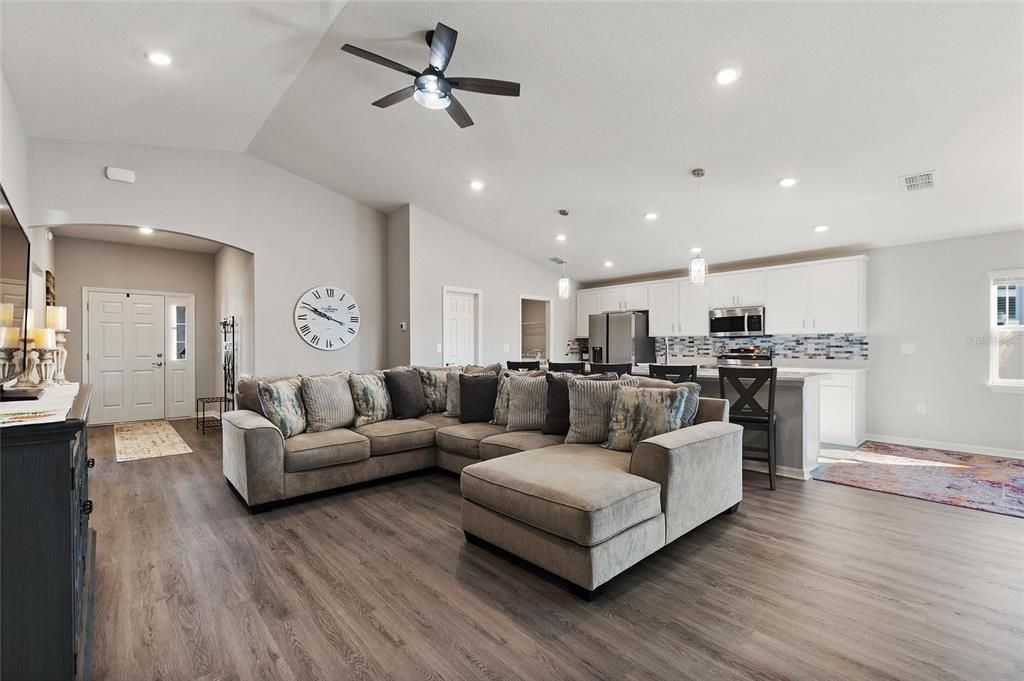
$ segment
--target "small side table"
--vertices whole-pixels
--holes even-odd
[[[224,411],[226,411],[231,400],[229,397],[200,397],[196,399],[196,428],[205,434],[207,426],[217,428],[222,427],[222,418]],[[214,405],[218,405],[217,417],[216,421],[208,422],[206,415],[207,405]]]

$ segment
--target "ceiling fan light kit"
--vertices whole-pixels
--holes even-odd
[[[389,107],[410,97],[424,108],[435,110],[444,109],[460,128],[470,127],[475,123],[451,90],[456,89],[484,94],[518,97],[520,93],[520,84],[514,82],[480,78],[448,77],[444,73],[452,57],[458,34],[455,30],[439,22],[435,29],[426,32],[426,41],[430,51],[429,66],[421,72],[386,58],[350,44],[343,45],[341,49],[353,55],[410,76],[414,79],[413,85],[394,92],[374,102],[374,106],[381,108]]]

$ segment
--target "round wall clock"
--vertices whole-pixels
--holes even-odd
[[[358,335],[361,317],[358,303],[344,290],[329,286],[318,286],[309,290],[302,295],[295,306],[294,319],[296,330],[306,343],[319,350],[330,351],[341,349],[351,343]]]

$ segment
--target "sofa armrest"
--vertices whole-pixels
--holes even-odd
[[[666,517],[666,544],[738,503],[742,498],[742,426],[719,421],[703,423],[643,440],[633,449],[629,472],[661,484],[662,509]]]
[[[252,506],[284,498],[284,439],[280,430],[271,422],[261,415],[249,410],[227,411],[223,416],[223,445],[222,458],[224,475],[248,504]]]
[[[729,401],[725,399],[699,397],[698,408],[694,423],[697,424],[708,422],[729,422],[729,415],[730,405]]]

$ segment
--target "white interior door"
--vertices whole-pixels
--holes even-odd
[[[164,391],[165,305],[163,296],[89,291],[88,301],[89,333],[87,358],[89,379],[95,390],[90,419],[92,423],[107,423],[164,418],[165,395]]]
[[[446,320],[444,354],[444,363],[463,365],[476,363],[476,294],[466,292],[446,291],[445,296]]]

